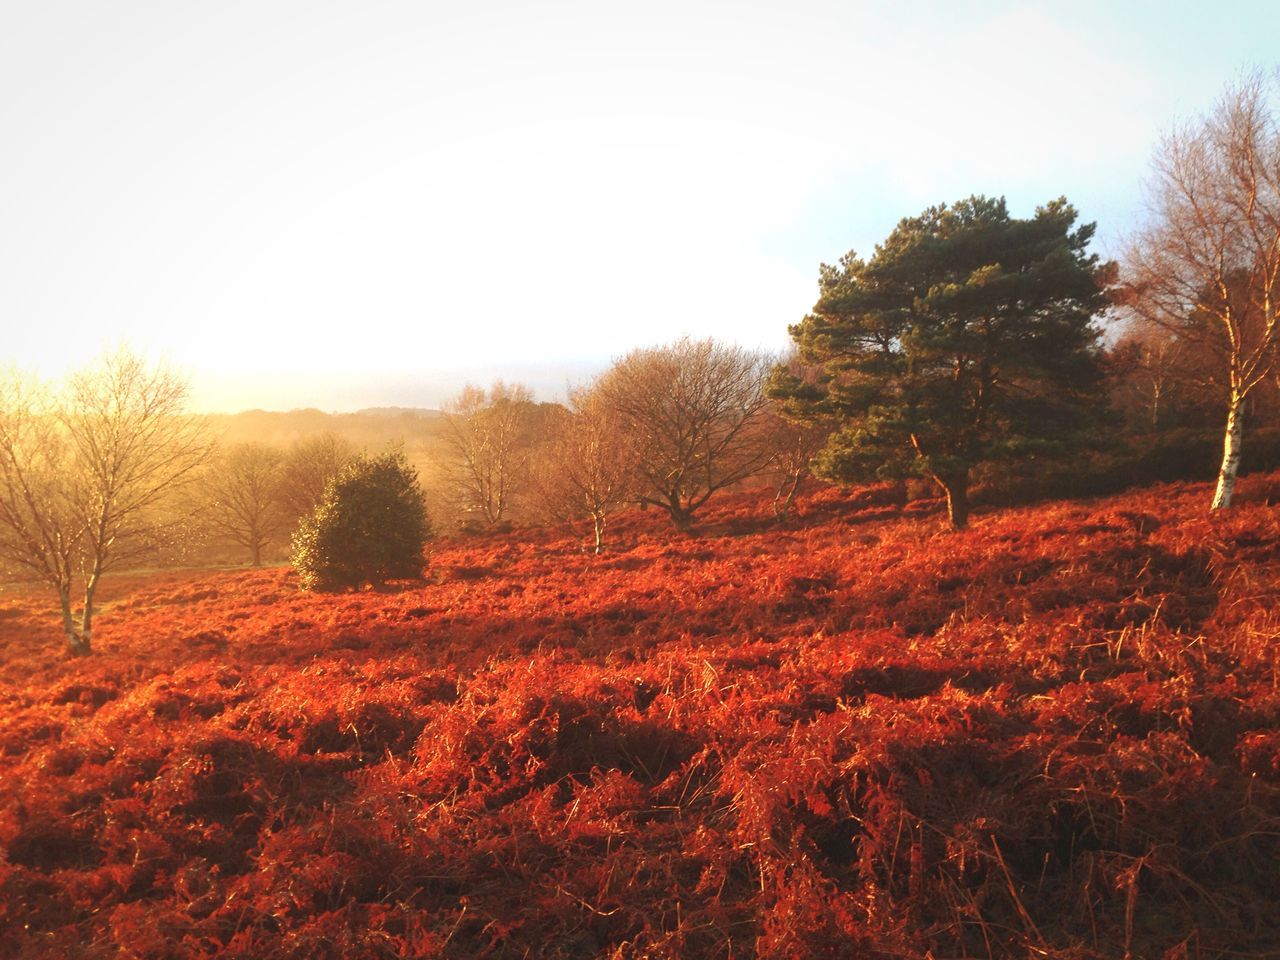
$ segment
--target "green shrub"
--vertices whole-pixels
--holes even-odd
[[[432,535],[416,473],[401,452],[388,452],[376,457],[362,456],[351,462],[327,486],[318,508],[301,522],[293,538],[292,559],[303,589],[329,591],[356,588],[370,583],[377,587],[389,580],[415,578],[422,574],[424,542]]]

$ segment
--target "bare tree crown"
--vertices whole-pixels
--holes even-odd
[[[72,377],[62,390],[11,374],[0,385],[0,550],[10,566],[21,567],[50,586],[58,595],[69,646],[76,653],[89,653],[96,590],[101,577],[114,567],[151,552],[165,525],[159,511],[166,498],[193,479],[212,448],[201,423],[185,414],[187,382],[163,368],[152,367],[126,349],[108,355],[96,366]],[[72,591],[78,584],[82,591],[78,619],[73,608]]]
[[[1247,395],[1274,373],[1280,354],[1280,132],[1269,97],[1277,87],[1276,79],[1253,73],[1228,89],[1209,116],[1171,131],[1160,143],[1153,166],[1147,223],[1130,243],[1125,258],[1124,303],[1139,322],[1157,326],[1213,352],[1225,374],[1227,424],[1215,508],[1230,505],[1243,433],[1243,406]]]

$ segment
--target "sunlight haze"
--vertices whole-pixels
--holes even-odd
[[[974,193],[1005,195],[1017,216],[1064,193],[1086,219],[1099,221],[1099,251],[1110,253],[1140,212],[1140,185],[1160,131],[1207,108],[1227,80],[1275,55],[1267,5],[1166,3],[798,4],[710,3],[40,3],[0,7],[0,124],[0,251],[6,362],[56,375],[123,341],[190,373],[198,409],[438,405],[467,380],[522,379],[547,398],[625,351],[691,333],[776,351],[815,298],[817,266],[852,248],[868,254],[902,216]]]

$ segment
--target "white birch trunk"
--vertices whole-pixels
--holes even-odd
[[[594,541],[594,554],[601,554],[604,548],[604,536],[606,524],[606,517],[602,512],[596,511],[593,515]]]
[[[1240,462],[1243,431],[1244,397],[1233,395],[1229,408],[1224,441],[1224,452],[1211,509],[1216,510],[1231,507]]]
[[[71,605],[70,588],[59,588],[59,597],[64,633],[66,637],[69,649],[73,652],[77,652],[79,644],[79,633],[76,627],[75,620]]]

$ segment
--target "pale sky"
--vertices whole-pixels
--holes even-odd
[[[545,396],[606,366],[612,356],[689,333],[777,351],[815,298],[817,267],[852,248],[868,254],[901,217],[975,193],[1007,196],[1015,216],[1064,193],[1100,230],[1099,252],[1112,252],[1141,211],[1141,187],[1157,137],[1175,121],[1201,114],[1243,67],[1276,65],[1276,12],[1270,3],[1110,2],[983,3],[729,2],[377,2],[0,0],[0,361],[56,376],[123,342],[190,374],[199,409],[437,405],[466,380],[523,379]]]

